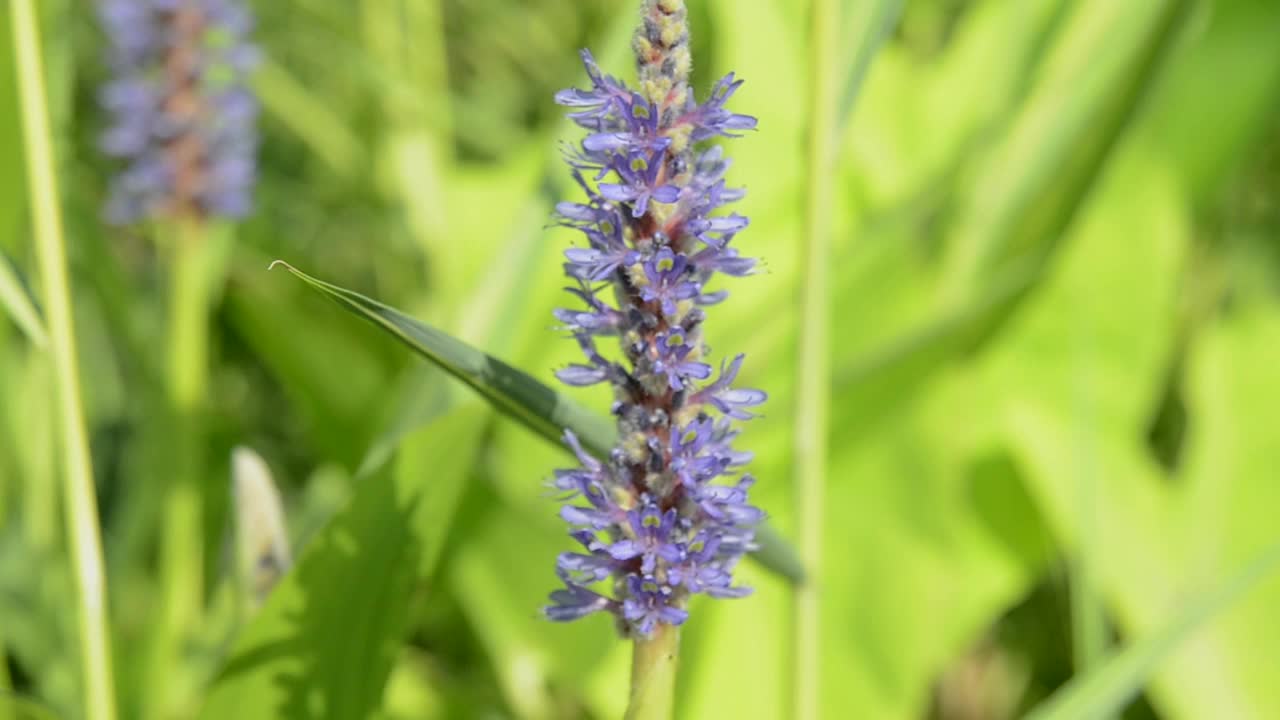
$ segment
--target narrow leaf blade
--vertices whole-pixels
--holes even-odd
[[[282,261],[276,261],[271,267],[283,267],[322,295],[386,331],[414,351],[472,388],[497,409],[515,419],[548,441],[560,445],[563,429],[571,430],[588,450],[601,457],[606,457],[616,442],[616,431],[612,423],[545,385],[526,373],[484,353],[445,333],[365,296],[315,278]],[[801,582],[804,575],[795,551],[775,532],[765,525],[758,533],[761,549],[752,556],[768,569],[794,582]]]
[[[1280,544],[1276,544],[1218,587],[1193,603],[1160,630],[1134,643],[1101,664],[1094,670],[1078,677],[1027,716],[1027,720],[1068,720],[1111,716],[1119,712],[1130,699],[1139,692],[1159,666],[1161,661],[1178,649],[1181,643],[1197,630],[1231,607],[1238,600],[1280,566]]]

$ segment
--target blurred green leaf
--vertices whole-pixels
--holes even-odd
[[[1277,461],[1280,457],[1280,385],[1275,374],[1280,365],[1280,308],[1274,298],[1241,293],[1230,308],[1195,336],[1186,376],[1186,401],[1193,418],[1176,488],[1181,552],[1179,569],[1187,585],[1202,586],[1246,564],[1280,540],[1274,509],[1280,506],[1280,483],[1276,482]],[[1275,685],[1271,659],[1280,647],[1280,624],[1275,621],[1275,610],[1280,604],[1280,578],[1274,578],[1212,625],[1216,665],[1234,684],[1239,709],[1231,709],[1236,716],[1268,718],[1280,713],[1280,689]],[[1178,706],[1179,711],[1193,713],[1199,708]]]
[[[391,334],[407,346],[472,388],[497,408],[549,441],[559,443],[563,429],[573,430],[587,450],[606,458],[616,441],[615,429],[611,423],[521,371],[483,353],[452,337],[371,299],[312,277],[281,261],[272,264],[282,266],[318,292]],[[751,555],[768,568],[796,582],[805,577],[796,555],[787,542],[766,526],[757,532],[760,549]]]
[[[1168,64],[1179,31],[1191,4],[1190,0],[1138,0],[1122,3],[1094,0],[1076,4],[1045,61],[1032,94],[1005,131],[1004,138],[982,164],[949,242],[942,287],[944,301],[955,301],[975,292],[988,269],[1020,256],[1042,257],[1071,221],[1101,173],[1112,150],[1141,101]]]
[[[1251,153],[1275,116],[1275,107],[1280,95],[1280,54],[1275,41],[1275,28],[1280,27],[1280,3],[1251,0],[1217,0],[1211,4],[1202,3],[1196,19],[1149,108],[1145,122],[1183,176],[1194,201],[1203,207],[1219,199],[1223,183]]]
[[[457,504],[470,471],[488,409],[472,403],[447,413],[407,438],[394,473],[366,477],[351,503],[308,545],[297,565],[272,592],[257,618],[243,630],[231,657],[209,692],[202,718],[365,717],[381,700],[384,685],[405,632],[417,585],[432,574]]]
[[[1117,713],[1139,692],[1160,664],[1187,638],[1234,604],[1280,567],[1280,543],[1210,592],[1191,603],[1162,629],[1133,643],[1093,670],[1072,680],[1070,684],[1026,716],[1026,720],[1076,720],[1082,718],[1101,718]]]

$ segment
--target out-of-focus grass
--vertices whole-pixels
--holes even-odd
[[[1280,267],[1277,183],[1280,9],[1248,0],[911,0],[872,57],[833,151],[831,417],[821,555],[823,717],[1013,718],[1068,682],[1080,617],[1100,617],[1117,647],[1162,628],[1184,605],[1274,544],[1277,387]],[[226,251],[226,288],[212,299],[204,499],[203,629],[170,671],[186,712],[217,716],[231,697],[246,716],[314,716],[372,706],[384,717],[617,717],[625,700],[626,652],[602,618],[565,628],[538,618],[556,552],[569,547],[542,484],[561,452],[512,422],[472,406],[469,392],[266,265],[276,257],[410,312],[544,380],[575,353],[549,314],[562,301],[559,252],[573,237],[547,225],[551,204],[576,192],[555,157],[561,125],[550,94],[582,79],[575,50],[588,44],[612,71],[627,76],[625,38],[636,11],[625,0],[430,0],[353,4],[293,0],[255,4],[267,66],[256,86],[267,96],[258,207]],[[88,12],[58,1],[41,5],[75,304],[107,564],[122,716],[135,717],[148,690],[143,660],[155,629],[166,442],[162,356],[165,259],[144,235],[105,229],[97,216],[108,169],[95,150],[101,41]],[[733,283],[731,302],[714,309],[706,329],[715,355],[748,352],[743,381],[771,392],[765,417],[746,429],[761,506],[794,538],[791,481],[805,155],[808,28],[803,3],[690,0],[698,90],[731,69],[747,81],[733,103],[760,118],[760,131],[726,145],[753,224],[737,241],[765,262],[765,273]],[[58,531],[50,368],[8,313],[0,321],[0,637],[15,692],[71,717],[82,702],[67,548]],[[680,717],[787,717],[787,585],[745,565],[752,599],[697,603],[683,637]],[[1129,717],[1280,717],[1280,697],[1268,672],[1280,644],[1279,587],[1271,577],[1160,663]],[[281,483],[299,569],[266,606],[282,624],[253,630],[261,653],[228,657],[244,621],[235,609],[228,495],[230,449],[243,443],[261,452]],[[39,292],[21,162],[0,162],[0,248]],[[6,18],[0,40],[0,158],[23,158]],[[860,3],[839,3],[849,48],[879,22]],[[313,648],[367,658],[357,675],[318,661]],[[352,527],[386,530],[384,544],[353,548],[344,544]],[[604,411],[608,397],[582,391],[577,400]],[[1069,594],[1089,589],[1073,618]]]

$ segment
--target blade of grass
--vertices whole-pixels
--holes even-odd
[[[34,301],[31,297],[27,287],[20,277],[12,261],[7,255],[0,253],[0,304],[8,313],[10,317],[36,348],[45,349],[48,341],[44,325]]]
[[[1113,655],[1091,672],[1078,676],[1065,687],[1026,716],[1026,720],[1068,720],[1103,717],[1118,713],[1131,698],[1136,695],[1159,667],[1161,661],[1176,651],[1183,642],[1196,631],[1230,608],[1253,588],[1280,568],[1280,544],[1276,544],[1213,590],[1204,594],[1159,630],[1135,642],[1122,651]]]
[[[334,301],[345,309],[383,329],[414,351],[472,388],[496,408],[558,447],[563,447],[561,440],[564,429],[573,430],[586,449],[603,458],[616,445],[616,429],[612,423],[545,385],[526,373],[484,353],[451,336],[358,293],[319,280],[282,261],[275,261],[271,266],[284,268],[322,295]],[[766,525],[757,531],[759,550],[751,555],[765,567],[796,583],[802,582],[804,575],[796,554],[786,541]]]
[[[80,633],[80,658],[84,687],[84,716],[90,720],[113,720],[116,710],[104,571],[94,483],[78,373],[74,327],[53,148],[37,20],[33,0],[12,0],[10,4],[27,161],[28,180],[38,261],[49,325],[50,353],[55,372],[65,485],[66,526],[76,591],[75,601]]]

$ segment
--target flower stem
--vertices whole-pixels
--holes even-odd
[[[94,483],[79,383],[73,315],[66,265],[66,256],[57,190],[57,181],[39,35],[33,0],[11,0],[12,23],[34,232],[48,326],[50,354],[54,368],[65,485],[66,528],[76,590],[75,598],[80,634],[80,657],[84,688],[84,716],[90,720],[113,720],[115,716],[113,669],[107,614],[106,586]]]
[[[649,638],[638,638],[634,641],[630,699],[625,720],[668,720],[673,716],[675,683],[679,648],[679,627],[660,623]]]
[[[837,5],[835,0],[814,0],[811,9],[810,126],[806,196],[805,241],[801,251],[801,308],[794,449],[796,506],[800,558],[809,579],[795,591],[792,681],[794,719],[813,720],[819,717],[821,662],[820,648],[821,626],[820,579],[830,386],[829,347],[830,306],[829,293],[830,225],[833,193],[832,185],[833,165],[837,152],[834,141],[838,92],[835,75],[837,63]]]
[[[168,716],[172,702],[183,700],[181,687],[175,692],[171,669],[179,662],[183,641],[198,622],[202,606],[204,561],[201,474],[203,466],[203,442],[200,418],[207,391],[208,317],[209,276],[206,225],[199,219],[179,218],[160,239],[164,250],[169,253],[170,273],[166,382],[174,440],[164,503],[161,556],[163,616],[155,655],[153,693],[149,710],[153,717]]]

